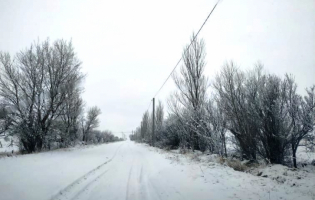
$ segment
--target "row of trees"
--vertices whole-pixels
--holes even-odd
[[[204,69],[206,65],[205,58],[206,54],[204,41],[196,39],[194,35],[191,39],[192,45],[185,48],[182,56],[183,64],[179,73],[174,73],[173,77],[177,90],[169,97],[168,104],[169,114],[165,120],[163,114],[159,117],[159,112],[164,113],[163,107],[160,103],[157,109],[155,142],[160,146],[165,146],[186,148],[194,150],[209,151],[227,157],[227,136],[229,132],[232,136],[231,140],[242,158],[254,160],[262,158],[271,163],[286,164],[289,160],[296,168],[296,151],[302,139],[312,138],[315,122],[315,86],[308,88],[304,97],[297,93],[297,84],[291,75],[286,74],[284,78],[265,72],[262,64],[258,63],[252,70],[245,72],[241,70],[232,62],[226,63],[210,85],[204,74]],[[152,117],[147,111],[143,116],[141,124],[130,138],[134,140],[149,142],[152,134],[151,122]]]
[[[12,59],[9,53],[0,52],[0,114],[1,130],[0,134],[14,136],[18,138],[20,143],[20,150],[28,152],[39,151],[43,149],[50,149],[56,142],[60,148],[71,145],[76,141],[81,140],[85,142],[94,141],[109,141],[117,139],[109,132],[101,132],[93,130],[99,125],[98,117],[101,112],[99,108],[93,107],[84,113],[84,104],[81,96],[83,88],[82,83],[84,75],[81,71],[81,63],[75,53],[71,42],[60,40],[55,41],[52,45],[48,40],[42,43],[34,43],[31,47],[19,52]]]

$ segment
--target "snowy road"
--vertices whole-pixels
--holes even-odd
[[[123,142],[113,146],[112,156],[108,160],[87,173],[63,189],[56,195],[50,199],[127,199],[164,199],[164,195],[169,195],[167,189],[157,182],[153,184],[151,180],[158,180],[158,171],[153,170],[160,164],[158,163],[152,163],[152,159],[144,150],[143,146],[136,145],[132,142]],[[151,162],[147,162],[149,158]]]
[[[166,170],[166,172],[170,160],[166,160],[160,155],[155,152],[150,151],[142,145],[138,145],[132,142],[126,141],[113,145],[111,157],[103,163],[73,182],[51,198],[52,199],[124,199],[128,200],[137,199],[165,199],[169,198],[174,199],[185,199],[180,192],[163,180],[160,179],[160,175],[161,171]],[[163,161],[167,161],[164,164]]]
[[[287,185],[279,185],[273,180],[235,171],[231,168],[212,163],[197,163],[186,158],[182,155],[167,152],[141,144],[137,144],[129,141],[115,143],[76,149],[62,150],[0,159],[0,200],[14,200],[18,199],[33,200],[53,200],[88,199],[99,200],[122,199],[131,200],[142,199],[151,200],[179,199],[183,200],[187,199],[300,199],[312,199],[312,187],[298,190]]]

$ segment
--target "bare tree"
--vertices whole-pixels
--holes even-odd
[[[258,98],[256,101],[255,109],[249,110],[254,112],[257,115],[253,115],[253,119],[254,118],[259,131],[258,132],[258,145],[257,152],[261,155],[267,160],[272,163],[283,164],[285,157],[287,153],[288,142],[286,139],[289,132],[288,127],[289,126],[288,119],[289,115],[287,107],[287,97],[286,92],[288,91],[288,87],[287,83],[280,78],[274,75],[266,75],[264,80],[257,94]]]
[[[167,101],[169,110],[170,110],[171,115],[167,118],[165,125],[166,123],[166,131],[170,131],[170,133],[165,135],[169,138],[173,138],[172,141],[172,146],[175,146],[174,143],[176,144],[178,138],[181,148],[185,149],[189,147],[191,144],[191,140],[190,142],[191,137],[190,116],[190,112],[186,112],[189,110],[187,109],[183,108],[177,99],[177,95],[176,92],[172,94],[171,94]]]
[[[203,73],[206,64],[205,61],[206,52],[205,51],[205,45],[203,40],[198,40],[193,33],[191,40],[191,46],[185,47],[182,57],[184,63],[180,70],[179,74],[174,73],[173,78],[178,90],[175,94],[176,101],[178,101],[183,109],[189,110],[189,112],[194,120],[190,122],[193,127],[193,130],[190,130],[190,145],[192,149],[199,148],[198,140],[198,136],[196,132],[198,126],[196,122],[199,122],[201,119],[200,113],[206,98],[206,91],[208,86],[207,80]]]
[[[9,131],[11,124],[12,126],[12,120],[9,116],[9,112],[6,107],[5,105],[1,105],[0,103],[0,137],[2,136],[6,136],[7,134],[8,129]]]
[[[307,135],[311,133],[314,129],[315,123],[315,86],[311,87],[312,88],[306,90],[307,94],[303,99],[300,95],[296,94],[296,90],[297,86],[292,76],[286,75],[286,81],[288,85],[287,98],[288,111],[290,118],[289,131],[289,135],[288,139],[291,145],[293,166],[296,168],[297,166],[296,157],[296,152],[301,140],[307,137]]]
[[[70,96],[65,100],[64,104],[60,118],[62,122],[60,127],[57,127],[60,129],[61,133],[61,140],[60,142],[65,144],[67,146],[71,142],[75,140],[80,136],[78,136],[79,126],[79,118],[81,115],[83,111],[83,101],[80,96],[81,94],[81,89],[79,88],[68,88],[71,89],[70,94]]]
[[[226,127],[227,122],[226,118],[223,112],[220,107],[215,104],[216,101],[214,99],[210,99],[207,104],[206,109],[206,113],[205,122],[207,125],[208,132],[212,134],[210,135],[209,136],[210,150],[211,150],[223,156],[227,157],[226,139],[227,125]]]
[[[296,167],[296,152],[300,141],[313,131],[314,127],[314,86],[307,91],[307,96],[303,98],[296,93],[297,86],[292,77],[287,75],[284,79],[274,75],[263,73],[262,65],[258,64],[254,70],[244,73],[236,68],[233,63],[225,65],[220,75],[217,76],[214,86],[217,92],[217,102],[227,120],[226,126],[235,137],[242,151],[247,158],[256,159],[256,154],[258,154],[269,162],[273,163],[282,164],[286,162],[285,158],[293,154],[292,164]],[[216,123],[212,122],[212,125]]]
[[[61,115],[61,110],[66,99],[69,95],[68,85],[74,85],[79,84],[83,77],[80,71],[80,63],[75,54],[71,42],[67,42],[63,40],[57,40],[51,45],[48,40],[41,44],[35,43],[29,48],[17,54],[13,61],[8,53],[0,53],[0,95],[9,107],[15,133],[18,135],[23,148],[28,152],[32,152],[41,149],[45,138],[49,132],[53,121]]]
[[[246,101],[245,78],[245,74],[238,70],[234,63],[230,62],[225,65],[219,75],[217,75],[213,86],[217,93],[219,100],[218,99],[219,107],[221,108],[228,120],[227,127],[231,132],[237,139],[240,145],[243,155],[249,159],[256,159],[256,139],[257,127],[255,123],[250,116],[247,111],[248,106]]]
[[[83,124],[82,130],[83,134],[83,141],[87,142],[90,133],[93,129],[98,127],[99,125],[99,121],[98,117],[101,113],[101,111],[98,107],[94,106],[95,107],[92,107],[88,110],[86,119]]]

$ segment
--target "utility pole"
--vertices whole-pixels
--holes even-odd
[[[152,120],[153,120],[152,123],[153,124],[152,127],[152,146],[154,146],[155,138],[155,98],[153,98],[153,108],[152,117],[153,115]]]

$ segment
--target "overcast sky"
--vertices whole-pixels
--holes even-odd
[[[184,46],[188,44],[193,31],[197,31],[215,4],[216,0],[161,0],[157,1],[141,0],[112,1],[75,0],[71,1],[43,0],[0,0],[0,51],[6,51],[14,54],[20,50],[24,49],[37,39],[42,41],[49,37],[51,41],[58,39],[72,40],[76,52],[82,63],[82,69],[87,75],[83,97],[87,107],[97,105],[102,111],[100,129],[109,129],[116,132],[133,130],[140,122],[142,114],[147,108],[150,101],[179,59]],[[293,73],[301,91],[315,83],[315,0],[222,0],[199,35],[206,41],[207,58],[206,74],[211,79],[226,61],[233,60],[244,70],[249,69],[258,61],[264,64],[267,71],[283,76],[286,73]],[[164,103],[174,86],[171,78],[157,97]]]

